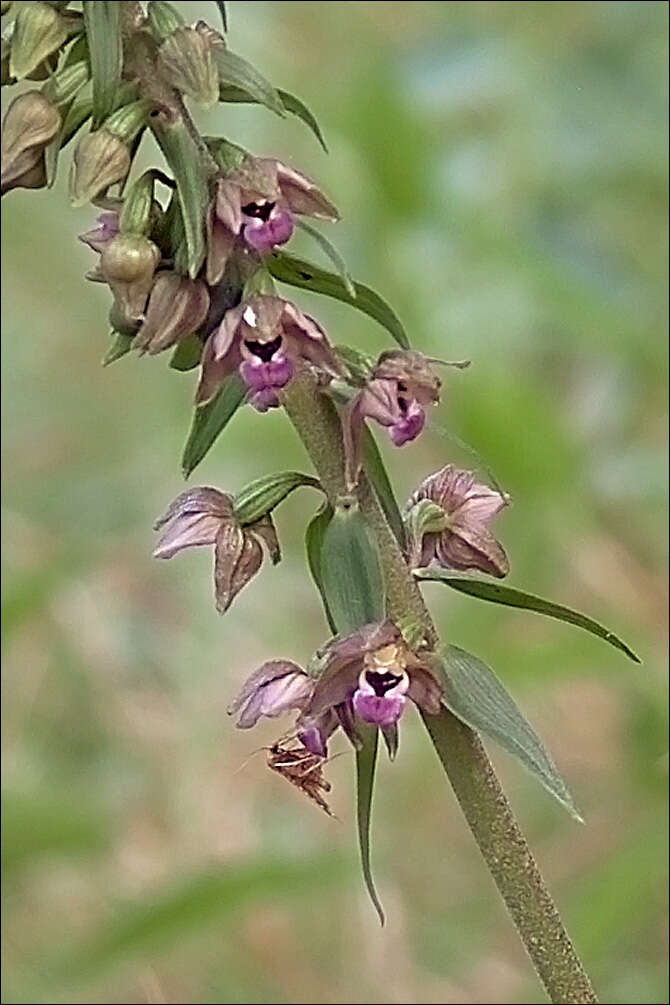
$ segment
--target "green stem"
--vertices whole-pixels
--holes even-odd
[[[467,821],[530,958],[553,1003],[597,1003],[595,992],[582,966],[478,735],[445,710],[440,717],[423,717]],[[345,491],[343,451],[340,424],[335,408],[306,371],[295,376],[284,396],[283,405],[304,444],[331,502]],[[384,566],[389,616],[401,624],[418,624],[427,643],[435,646],[438,636],[418,587],[365,476],[359,487],[359,504],[377,538]]]

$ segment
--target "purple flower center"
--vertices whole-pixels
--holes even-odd
[[[423,429],[425,422],[425,412],[422,406],[415,400],[409,401],[401,395],[398,396],[398,405],[403,417],[389,428],[389,434],[392,441],[396,446],[401,446],[417,437]]]
[[[244,218],[243,235],[246,243],[259,252],[271,251],[273,247],[286,243],[291,237],[293,230],[293,222],[291,214],[287,210],[279,208],[275,202],[267,201],[265,202],[251,202],[242,207],[242,211]]]
[[[267,343],[256,340],[245,340],[243,346],[246,351],[244,359],[239,368],[240,375],[250,389],[254,392],[250,399],[251,404],[260,411],[264,412],[279,405],[276,390],[287,385],[293,374],[293,363],[282,350],[282,336],[281,333]]]
[[[360,674],[358,686],[353,696],[353,707],[356,714],[364,721],[385,728],[395,724],[402,714],[406,701],[405,693],[410,685],[406,673],[399,674],[392,671],[378,671],[367,669]]]

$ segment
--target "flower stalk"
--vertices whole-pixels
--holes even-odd
[[[439,716],[422,715],[471,831],[535,969],[553,1003],[597,1003],[595,992],[579,959],[486,752],[477,734],[445,709]],[[285,410],[311,458],[322,485],[332,504],[346,491],[344,456],[340,423],[332,403],[319,390],[313,377],[305,371],[297,375],[282,395]],[[364,473],[358,487],[359,504],[378,542],[384,569],[389,617],[404,628],[410,626],[432,646],[436,643],[437,633],[414,578]]]

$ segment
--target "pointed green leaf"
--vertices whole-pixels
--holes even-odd
[[[322,566],[322,548],[324,535],[334,513],[332,506],[326,502],[317,512],[306,528],[305,542],[308,565],[310,572],[320,594],[322,600],[327,621],[332,633],[335,634],[337,630],[329,608],[328,601],[323,587]]]
[[[325,531],[321,554],[321,566],[322,584],[336,628],[338,633],[349,633],[366,624],[383,620],[385,612],[385,590],[378,544],[356,502],[352,497],[346,497],[342,504],[336,507],[333,517]]]
[[[102,362],[103,366],[107,366],[126,355],[131,350],[135,335],[133,334],[129,335],[112,331],[112,343],[103,358]]]
[[[248,485],[237,494],[234,501],[234,511],[241,525],[253,523],[270,512],[292,492],[299,487],[308,486],[321,490],[321,484],[317,478],[297,472],[289,471],[270,475],[257,479]]]
[[[378,749],[378,732],[376,727],[359,727],[363,746],[356,751],[357,803],[357,820],[362,869],[366,887],[383,927],[385,920],[384,912],[375,888],[370,865],[370,830],[372,801]]]
[[[364,425],[361,440],[361,447],[364,470],[373,488],[390,526],[401,548],[405,548],[405,526],[395,496],[393,489],[375,439],[370,430]]]
[[[118,89],[121,82],[123,66],[123,52],[121,28],[121,3],[110,0],[86,0],[83,4],[84,19],[89,50],[93,90],[93,127],[98,127],[114,109]]]
[[[282,117],[285,115],[284,105],[275,88],[248,62],[221,44],[215,47],[215,56],[221,85],[232,85],[240,88],[246,92],[257,102],[264,105]]]
[[[532,611],[576,626],[585,630],[609,643],[624,653],[636,663],[641,663],[640,659],[627,644],[608,629],[589,617],[571,609],[506,585],[458,575],[439,569],[428,568],[414,571],[415,576],[421,580],[441,582],[455,590],[480,599],[506,606]]]
[[[315,228],[302,219],[296,217],[295,222],[297,226],[308,234],[316,241],[335,267],[344,285],[346,291],[351,298],[355,298],[356,293],[351,276],[342,257],[332,243],[322,234]]]
[[[184,477],[188,477],[204,457],[244,400],[247,392],[246,386],[239,376],[234,373],[225,380],[219,392],[211,400],[196,408],[188,438],[183,454],[182,465]]]
[[[500,681],[491,669],[475,656],[455,646],[448,646],[434,664],[441,673],[445,690],[443,700],[447,708],[464,723],[499,743],[504,749],[515,756],[568,811],[576,820],[582,820],[567,787],[547,750]]]
[[[275,89],[285,110],[301,119],[313,133],[325,152],[328,153],[328,149],[318,122],[307,106],[299,99],[293,95],[281,89]],[[252,103],[257,104],[261,103],[241,87],[225,84],[221,84],[219,101],[231,103]]]
[[[169,364],[170,368],[183,372],[189,371],[198,366],[201,360],[203,344],[200,338],[196,335],[192,334],[181,339],[177,345],[174,351]]]
[[[267,266],[272,275],[280,281],[299,288],[331,297],[351,305],[371,317],[384,327],[401,347],[409,349],[409,340],[402,324],[389,305],[373,290],[361,283],[354,282],[355,297],[350,296],[342,278],[309,262],[280,251],[276,251],[267,257]]]

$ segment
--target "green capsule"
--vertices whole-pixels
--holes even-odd
[[[235,498],[234,507],[235,513],[240,523],[244,525],[252,523],[269,513],[292,492],[297,488],[303,486],[309,486],[320,489],[320,483],[316,478],[296,472],[289,471],[270,475],[256,480],[244,488]]]

